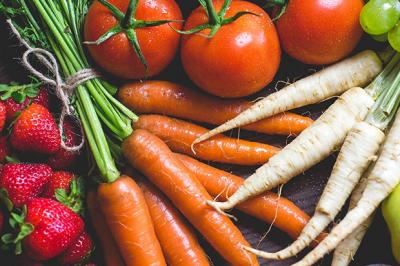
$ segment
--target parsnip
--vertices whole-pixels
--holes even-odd
[[[331,97],[336,96],[353,87],[367,85],[382,69],[382,63],[376,53],[370,50],[366,50],[356,55],[328,67],[312,75],[295,82],[257,102],[251,107],[239,115],[196,139],[193,144],[198,143],[218,134],[234,128],[242,126],[285,111],[312,104],[317,103]]]
[[[342,144],[349,130],[358,122],[364,119],[374,102],[371,96],[366,93],[363,89],[355,87],[349,90],[339,97],[310,127],[306,129],[295,139],[277,154],[271,157],[269,161],[261,167],[257,169],[255,173],[247,179],[239,189],[225,202],[207,202],[212,206],[218,210],[232,209],[236,204],[244,201],[249,198],[287,182],[292,178],[308,169],[328,156],[337,147]]]
[[[363,121],[356,124],[346,137],[333,169],[330,177],[313,216],[303,230],[299,237],[288,247],[276,253],[269,253],[249,248],[245,248],[260,257],[272,259],[284,259],[295,255],[306,247],[332,222],[343,206],[364,172],[371,162],[375,158],[379,148],[384,139],[384,132],[375,126]]]
[[[343,220],[337,225],[333,229],[330,233],[319,245],[300,261],[293,265],[298,266],[312,265],[320,259],[327,253],[334,249],[339,243],[349,235],[362,223],[368,219],[383,200],[387,197],[400,181],[400,112],[397,112],[396,118],[384,144],[380,155],[368,178],[366,187],[361,198],[354,209],[350,210]]]
[[[368,228],[372,222],[374,215],[373,213],[339,244],[335,249],[332,262],[332,266],[345,266],[349,265],[355,254]],[[354,190],[350,199],[349,210],[353,209],[357,204],[360,199],[365,188],[367,183],[367,178],[362,178],[359,183]]]

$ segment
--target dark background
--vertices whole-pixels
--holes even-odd
[[[283,187],[282,196],[287,197],[309,214],[312,215],[316,204],[326,182],[337,154],[334,154],[302,175],[295,178]],[[352,265],[362,265],[383,264],[396,265],[391,253],[390,246],[390,237],[379,209],[373,223],[365,237],[357,254],[354,259]],[[267,232],[269,225],[243,214],[233,211],[234,215],[239,219],[238,225],[252,246],[268,251],[274,251],[282,249],[293,241],[286,235],[273,227],[263,241],[259,243],[262,236]],[[26,78],[27,74],[20,64],[18,58],[21,54],[21,50],[10,35],[6,26],[2,20],[0,30],[0,82],[4,83],[13,80],[23,82]],[[276,89],[275,85],[277,81],[291,81],[312,73],[318,68],[305,65],[283,56],[280,70],[275,81],[267,88],[251,98],[254,99],[260,96],[264,96]],[[162,79],[174,81],[195,87],[186,77],[178,58],[156,79]],[[272,136],[264,136],[254,133],[243,132],[239,135],[243,138],[252,139],[283,147],[291,139],[286,137]],[[316,118],[332,102],[326,102],[321,104],[295,111]],[[251,174],[256,168],[252,167],[241,167],[225,165],[216,166],[243,176]],[[196,1],[177,0],[185,17],[198,5]],[[205,241],[201,239],[207,252],[216,266],[226,264]],[[267,261],[261,259],[262,265],[288,265],[298,260],[294,258],[289,260],[279,261]],[[361,50],[366,47],[379,48],[365,35],[357,50]],[[326,256],[318,265],[330,265],[331,256]],[[231,136],[237,136],[237,131],[231,131]],[[344,212],[334,221],[339,222]],[[261,5],[262,1],[253,1]],[[116,83],[122,82],[115,79]],[[343,210],[348,210],[346,205]],[[301,256],[305,255],[304,251]]]

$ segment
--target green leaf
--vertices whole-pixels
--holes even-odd
[[[0,201],[2,201],[5,205],[6,207],[10,212],[13,208],[13,204],[10,199],[9,199],[7,190],[3,188],[0,188]]]
[[[1,237],[1,241],[5,244],[9,244],[14,242],[14,238],[13,234],[9,233],[6,234],[5,234]]]
[[[11,213],[11,215],[12,219],[16,221],[18,224],[22,224],[24,222],[24,218],[22,216],[15,213]]]
[[[18,255],[22,254],[22,244],[21,242],[17,242],[15,248],[15,254]]]
[[[13,95],[11,95],[13,100],[18,103],[23,103],[25,101],[26,97],[26,96],[23,92],[19,91],[16,91],[11,94]]]

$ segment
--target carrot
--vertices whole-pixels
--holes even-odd
[[[371,216],[382,201],[390,194],[400,181],[400,112],[398,111],[394,122],[390,130],[377,161],[367,179],[367,183],[360,199],[354,208],[349,211],[339,224],[338,223],[319,245],[295,265],[298,266],[312,265],[324,256],[328,252],[332,250],[343,240],[355,230]]]
[[[210,140],[199,144],[194,147],[195,153],[191,150],[191,144],[196,137],[207,131],[206,129],[188,122],[164,116],[156,115],[142,115],[137,122],[132,125],[136,129],[144,129],[149,131],[159,137],[169,146],[171,150],[193,156],[200,159],[218,162],[245,165],[258,165],[266,162],[272,156],[278,152],[278,148],[266,144],[231,138],[221,135],[217,136]]]
[[[256,172],[245,180],[241,186],[224,202],[217,202],[213,201],[207,202],[212,206],[218,210],[232,209],[235,205],[272,188],[287,182],[292,178],[300,174],[325,158],[342,144],[347,134],[357,122],[364,119],[374,102],[373,98],[360,88],[354,88],[347,91],[334,102],[310,127],[305,130],[289,144],[285,147],[265,164],[256,170]]]
[[[238,205],[237,208],[242,211],[261,220],[271,223],[278,228],[285,232],[294,239],[298,237],[304,227],[307,223],[310,217],[293,203],[287,199],[272,192],[265,192],[265,193],[254,198],[248,200]],[[228,197],[243,183],[244,179],[240,177],[205,164],[185,155],[179,154],[175,154],[193,174],[195,174],[197,178],[202,184],[211,196],[221,198],[225,200]]]
[[[208,258],[201,247],[193,230],[188,226],[179,212],[174,208],[166,197],[150,183],[144,180],[138,181],[138,183],[143,192],[144,196],[152,218],[156,233],[169,266],[181,266],[194,265],[203,266],[210,265]]]
[[[353,87],[363,86],[369,83],[382,69],[382,63],[376,53],[370,50],[366,50],[354,56],[332,65],[312,75],[297,81],[276,92],[271,94],[259,101],[249,108],[232,119],[196,139],[194,143],[199,143],[213,136],[227,131],[231,129],[249,124],[282,112],[308,105],[320,102],[328,98],[339,95]]]
[[[123,153],[131,165],[147,176],[173,203],[190,222],[205,238],[216,250],[222,256],[232,265],[258,265],[256,257],[245,251],[242,247],[249,245],[242,235],[239,229],[234,225],[230,219],[207,205],[206,201],[212,198],[196,178],[171,151],[163,141],[154,135],[147,131],[138,129],[134,131],[132,135],[125,140],[122,145],[122,149]]]
[[[91,223],[94,229],[99,240],[104,261],[106,266],[123,266],[125,265],[110,230],[107,225],[103,214],[100,207],[97,196],[97,192],[93,190],[89,190],[87,194],[87,205],[89,214],[91,219]]]
[[[144,197],[138,185],[129,176],[121,176],[116,181],[109,183],[101,183],[98,188],[98,196],[102,211],[105,215],[106,221],[111,231],[118,246],[122,256],[127,266],[144,265],[166,265],[166,263],[161,248],[156,236],[149,211],[146,205]]]
[[[219,125],[233,118],[252,106],[252,102],[247,100],[239,99],[225,99],[214,97],[199,91],[192,90],[180,85],[166,81],[146,81],[144,82],[135,82],[124,85],[119,91],[119,98],[123,104],[132,110],[144,114],[159,114],[168,115],[184,119],[187,119],[214,125]],[[313,120],[311,118],[292,113],[287,112],[279,114],[273,116],[245,126],[244,125],[243,129],[269,134],[296,135],[312,124]]]

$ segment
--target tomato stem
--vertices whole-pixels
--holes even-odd
[[[197,26],[191,29],[184,31],[173,29],[181,34],[187,34],[185,35],[193,34],[197,33],[205,29],[210,29],[210,33],[208,34],[207,38],[212,38],[223,25],[229,24],[233,22],[239,18],[244,15],[248,15],[249,14],[258,16],[257,14],[250,12],[245,11],[241,11],[237,13],[233,16],[228,18],[224,18],[227,11],[232,1],[233,0],[225,0],[221,9],[217,14],[213,4],[212,0],[198,0],[201,5],[207,13],[209,20],[208,22]]]
[[[126,29],[130,27],[132,23],[132,20],[134,20],[133,15],[134,17],[137,8],[138,0],[130,0],[128,8],[126,13],[122,21],[121,22],[122,27]]]
[[[213,5],[212,0],[205,0],[206,4],[206,8],[208,15],[210,24],[212,24],[214,25],[219,23],[220,22],[220,18],[215,9]],[[226,0],[225,2],[227,2]]]

